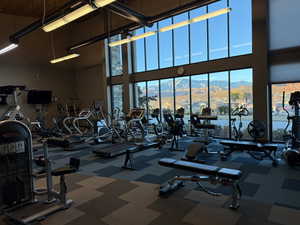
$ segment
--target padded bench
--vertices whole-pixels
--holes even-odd
[[[272,160],[272,165],[277,167],[278,163],[276,154],[277,152],[278,146],[277,144],[269,143],[262,143],[250,141],[242,141],[224,140],[219,143],[228,148],[228,150],[225,150],[222,154],[222,160],[226,160],[229,155],[236,151],[247,151],[248,154],[252,157],[257,160],[262,160],[266,158]]]
[[[232,209],[237,209],[239,206],[239,202],[241,195],[241,190],[239,185],[239,181],[243,173],[240,170],[224,168],[192,162],[182,160],[178,160],[170,158],[164,158],[159,160],[159,165],[192,172],[196,174],[200,174],[205,176],[196,175],[192,176],[177,176],[170,180],[167,185],[161,186],[160,191],[160,195],[164,196],[171,193],[179,188],[183,186],[183,181],[188,181],[197,182],[201,189],[207,193],[215,196],[219,196],[220,194],[212,192],[208,190],[199,183],[204,180],[213,184],[217,184],[228,185],[232,187],[232,201],[230,207]]]
[[[134,157],[133,159],[134,153],[135,153],[146,150],[152,148],[158,148],[160,147],[160,143],[158,142],[146,142],[148,143],[144,143],[135,147],[129,148],[126,151],[125,159],[123,164],[122,168],[125,169],[135,170],[134,161]]]

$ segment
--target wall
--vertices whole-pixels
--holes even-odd
[[[53,56],[53,46],[56,56],[65,55],[65,49],[68,43],[69,37],[69,28],[67,27],[51,34],[49,34],[44,32],[40,29],[31,33],[20,40],[19,47],[12,51],[6,54],[0,55],[0,86],[9,85],[26,85],[27,89],[52,90],[54,95],[58,97],[60,102],[66,102],[70,101],[70,98],[77,98],[75,87],[75,75],[73,72],[73,64],[76,63],[76,60],[55,65],[51,65],[49,61]],[[0,14],[0,25],[1,29],[0,40],[0,48],[8,44],[8,36],[28,25],[34,21],[34,19],[27,17],[14,16],[12,15]],[[20,97],[20,102],[23,113],[32,120],[35,119],[34,107],[26,104],[27,100],[25,91]],[[49,121],[52,116],[56,114],[56,105],[54,104],[47,108],[47,120]],[[0,116],[8,108],[2,105],[0,108]],[[53,45],[51,45],[51,37],[53,41]]]
[[[69,73],[71,72],[54,69],[48,67],[41,68],[33,66],[24,66],[14,67],[7,65],[0,65],[0,74],[1,78],[0,82],[0,86],[11,85],[25,85],[27,90],[49,90],[53,91],[53,95],[58,98],[58,102],[62,103],[66,102],[70,102],[70,98],[76,98],[76,93],[73,87],[75,86],[75,80],[73,76]],[[25,90],[19,98],[19,103],[21,107],[23,113],[32,120],[34,120],[36,116],[35,111],[35,106],[26,104],[27,100],[27,93]],[[51,104],[46,110],[47,120],[50,120],[52,116],[55,116],[56,112],[56,104]],[[7,110],[7,106],[0,106],[0,116]],[[7,100],[11,102],[11,98]]]
[[[91,105],[94,101],[101,101],[104,107],[104,110],[107,111],[107,100],[106,95],[107,97],[106,88],[107,84],[106,77],[104,74],[103,66],[104,65],[100,64],[92,67],[86,68],[85,68],[76,72],[76,87],[77,95],[79,100],[82,104],[83,107],[87,107]]]

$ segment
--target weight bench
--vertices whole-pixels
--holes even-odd
[[[215,196],[220,196],[221,194],[210,191],[203,186],[200,182],[203,181],[209,182],[214,185],[219,184],[226,186],[231,186],[232,190],[231,203],[229,207],[232,209],[236,209],[240,206],[239,202],[241,197],[241,190],[239,185],[239,181],[243,173],[240,170],[223,168],[192,162],[191,162],[169,158],[164,158],[159,161],[159,164],[162,166],[171,167],[177,169],[181,169],[187,171],[193,172],[203,175],[183,176],[177,176],[170,180],[167,184],[160,187],[160,196],[166,196],[171,193],[184,186],[184,182],[187,181],[195,182],[200,186],[201,190],[208,194]]]
[[[277,144],[269,143],[263,143],[248,141],[242,141],[224,140],[219,143],[228,148],[221,153],[221,158],[222,160],[226,160],[229,155],[236,151],[245,151],[252,157],[257,160],[262,160],[268,157],[271,161],[272,159],[272,164],[274,167],[278,165],[278,162],[276,154],[277,152],[278,146]]]
[[[140,152],[141,151],[146,150],[150,148],[156,148],[160,147],[160,143],[158,142],[151,142],[142,145],[130,148],[129,148],[126,150],[124,163],[122,167],[123,169],[127,169],[134,170],[136,169],[134,165],[134,153]]]

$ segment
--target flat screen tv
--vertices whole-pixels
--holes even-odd
[[[28,92],[27,99],[27,103],[30,104],[50,104],[52,101],[52,91],[45,91],[35,90],[31,90]]]

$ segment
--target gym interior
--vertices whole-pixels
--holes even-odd
[[[300,47],[298,23],[300,3],[296,0],[178,0],[151,1],[141,0],[38,0],[16,1],[2,0],[0,4],[0,152],[0,224],[79,225],[247,225],[299,225],[300,213]]]

